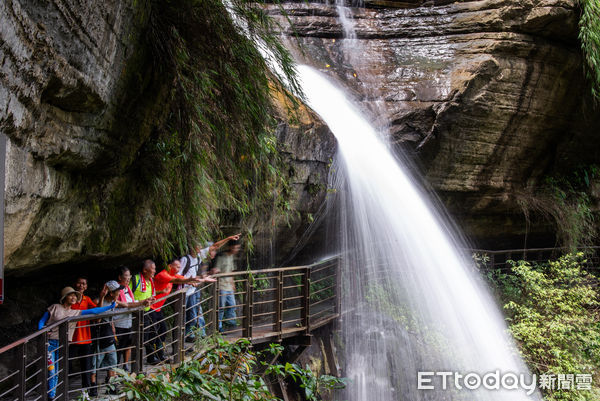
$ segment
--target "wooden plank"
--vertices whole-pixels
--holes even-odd
[[[338,377],[340,372],[336,357],[334,351],[333,343],[330,335],[323,338],[323,344],[326,358],[329,370],[331,375]]]

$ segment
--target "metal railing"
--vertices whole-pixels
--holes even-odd
[[[186,287],[169,294],[159,312],[141,307],[94,315],[80,316],[60,321],[0,349],[0,401],[11,401],[64,400],[75,399],[83,394],[105,396],[119,392],[108,381],[110,372],[117,368],[137,372],[146,371],[162,364],[179,364],[194,347],[194,337],[213,334],[219,331],[227,338],[247,337],[254,342],[278,341],[287,337],[309,334],[311,330],[335,319],[339,314],[339,258],[335,257],[311,265],[236,272],[215,275],[217,282],[204,284],[189,295]],[[76,324],[82,329],[90,329],[93,344],[77,343],[68,338],[70,325]],[[219,291],[220,282],[227,278],[233,279],[235,290],[229,304]],[[121,327],[115,337],[110,326],[120,320]],[[54,330],[58,330],[58,340],[51,340]],[[95,383],[89,383],[94,376]],[[129,316],[131,325],[126,321]]]
[[[476,254],[481,258],[478,262],[481,267],[491,270],[510,271],[511,265],[507,262],[511,260],[515,261],[522,260],[534,263],[544,263],[550,260],[555,259],[569,252],[583,252],[586,260],[586,267],[589,272],[600,271],[600,247],[583,247],[573,250],[565,248],[540,248],[518,249],[496,250],[470,249],[471,254]],[[482,255],[486,258],[481,259]]]

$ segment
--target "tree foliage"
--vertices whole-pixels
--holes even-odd
[[[276,344],[272,344],[261,352],[252,351],[249,340],[243,339],[230,343],[219,337],[211,337],[202,344],[206,347],[199,352],[198,357],[173,368],[166,367],[159,371],[148,375],[122,372],[122,377],[112,385],[122,384],[122,389],[130,400],[158,401],[249,400],[279,400],[271,392],[267,384],[268,378],[276,378],[289,379],[298,383],[306,400],[315,401],[331,389],[343,387],[344,380],[326,375],[316,375],[308,368],[304,369],[297,365],[288,363],[282,364],[268,362],[281,353],[283,346]]]
[[[579,22],[579,38],[584,57],[585,65],[585,73],[592,86],[592,94],[596,100],[600,100],[600,0],[579,0],[581,8],[581,14]]]
[[[512,262],[512,273],[506,274],[496,271],[490,277],[497,288],[503,301],[511,333],[517,341],[522,355],[534,373],[541,374],[598,374],[600,363],[600,326],[598,280],[584,270],[583,253],[566,255],[558,259],[544,264],[533,264],[524,261]],[[596,385],[592,391],[577,391],[573,390],[551,391],[546,394],[546,400],[569,400],[578,401],[599,399],[600,394]]]
[[[155,127],[151,136],[140,151],[140,161],[135,167],[140,188],[148,189],[142,194],[135,193],[125,196],[131,203],[148,202],[152,204],[153,213],[146,218],[153,231],[149,237],[155,254],[164,258],[187,251],[194,241],[209,240],[218,229],[221,216],[234,216],[231,221],[265,211],[283,211],[289,191],[278,150],[270,92],[275,88],[285,92],[297,90],[292,60],[273,32],[273,22],[256,3],[245,0],[150,0],[143,46],[149,51],[154,78],[167,93],[163,110],[165,115]],[[268,51],[271,59],[280,65],[280,76],[272,74],[257,47],[257,42]]]

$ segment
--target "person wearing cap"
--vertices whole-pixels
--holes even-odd
[[[80,310],[72,309],[72,306],[81,301],[82,294],[71,287],[64,287],[61,292],[61,297],[59,303],[51,305],[44,314],[38,323],[38,330],[42,330],[44,326],[52,324],[68,318],[83,315],[89,315],[101,313],[109,310],[115,307],[115,302],[105,307],[100,307],[84,310]],[[56,396],[56,389],[58,382],[58,371],[59,373],[58,361],[59,335],[57,326],[50,330],[48,334],[48,352],[52,363],[54,367],[48,379],[48,399],[53,400]],[[68,324],[68,340],[72,341],[76,326],[75,322]],[[68,346],[68,344],[64,344],[61,346]]]
[[[112,377],[116,377],[116,373],[114,369],[118,365],[116,347],[116,332],[112,316],[107,318],[103,318],[98,328],[98,335],[96,339],[96,355],[93,365],[93,372],[91,376],[92,388],[96,387],[97,372],[103,368],[107,368],[108,372],[106,379],[107,384]],[[125,287],[114,280],[110,280],[105,285],[101,293],[99,304],[103,306],[106,304],[114,305],[118,304],[118,298],[120,293]],[[116,390],[109,390],[109,394],[114,394]],[[96,391],[91,392],[96,394]]]

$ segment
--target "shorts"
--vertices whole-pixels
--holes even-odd
[[[98,353],[94,359],[93,367],[94,371],[100,370],[104,368],[111,370],[117,367],[117,357],[115,345],[113,344],[106,347],[98,349]]]
[[[132,346],[133,342],[133,337],[132,328],[125,328],[115,327],[116,334],[117,340],[117,349],[119,350],[127,348]]]

